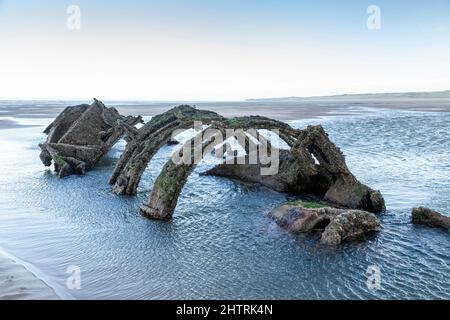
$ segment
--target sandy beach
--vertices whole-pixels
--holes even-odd
[[[8,255],[0,251],[0,300],[52,300],[59,299],[54,290],[19,263],[15,261]]]

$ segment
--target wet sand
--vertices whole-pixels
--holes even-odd
[[[153,116],[181,104],[188,104],[201,109],[206,109],[217,112],[226,117],[259,115],[285,121],[328,116],[364,113],[364,107],[370,106],[372,108],[420,111],[450,112],[450,99],[407,99],[385,100],[312,100],[297,102],[249,102],[245,101],[239,102],[127,102],[103,101],[109,107],[116,107],[123,115],[132,115]],[[21,101],[19,105],[15,102],[0,101],[0,128],[5,128],[15,125],[22,125],[1,119],[3,117],[22,119],[31,118],[54,118],[67,106],[83,103],[92,103],[92,100],[81,101],[53,102]]]
[[[33,127],[33,125],[26,125],[16,121],[4,119],[0,119],[0,129],[10,129],[24,127]]]
[[[54,290],[47,285],[41,280],[23,266],[4,253],[0,251],[0,300],[54,300],[59,299]]]

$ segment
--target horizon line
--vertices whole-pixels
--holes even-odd
[[[248,102],[254,100],[286,99],[304,99],[327,98],[352,96],[389,95],[412,94],[427,94],[450,93],[450,89],[443,90],[421,91],[409,91],[387,92],[377,92],[347,93],[349,92],[332,94],[307,96],[296,95],[288,96],[269,97],[251,98],[218,100],[204,99],[122,99],[124,98],[116,99],[99,99],[95,97],[87,98],[43,98],[21,97],[22,98],[14,97],[0,97],[0,101],[79,101],[94,100],[94,98],[102,101],[123,102],[144,102],[163,103],[196,102],[200,103],[209,102]]]

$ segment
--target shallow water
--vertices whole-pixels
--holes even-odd
[[[1,151],[0,156],[0,246],[40,270],[47,281],[60,290],[76,298],[199,299],[255,298],[274,299],[332,299],[389,298],[402,299],[425,298],[450,298],[450,241],[449,232],[411,225],[410,220],[411,207],[422,205],[450,213],[450,113],[431,113],[384,110],[375,111],[361,107],[355,115],[311,120],[293,121],[293,125],[300,128],[310,124],[322,123],[332,139],[345,153],[349,167],[361,181],[383,192],[389,210],[381,216],[383,230],[363,243],[348,243],[337,249],[322,247],[315,236],[293,236],[280,229],[267,215],[272,208],[286,201],[288,196],[259,188],[246,186],[223,178],[198,176],[211,165],[201,164],[191,176],[180,197],[173,221],[168,223],[149,220],[139,216],[138,206],[145,200],[158,173],[174,147],[167,146],[154,157],[140,185],[138,197],[114,196],[108,183],[109,176],[125,145],[122,141],[105,157],[97,168],[86,175],[60,179],[40,164],[38,143],[46,138],[41,131],[52,119],[25,119],[26,123],[41,126],[0,130]],[[81,290],[66,289],[67,269],[71,265],[81,267]],[[372,291],[366,284],[370,265],[381,268],[381,288]]]

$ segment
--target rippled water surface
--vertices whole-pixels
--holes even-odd
[[[45,139],[41,129],[52,119],[21,119],[37,126],[0,130],[1,151],[0,156],[0,247],[32,264],[44,274],[47,281],[62,292],[77,298],[128,298],[149,299],[172,298],[284,298],[288,299],[431,298],[450,298],[450,236],[449,232],[411,225],[410,209],[421,204],[450,213],[450,114],[396,111],[368,111],[368,114],[291,122],[295,126],[301,128],[309,124],[322,123],[332,139],[344,151],[350,168],[360,180],[383,193],[389,210],[381,216],[383,230],[363,243],[348,243],[336,250],[321,246],[316,237],[290,235],[279,228],[266,216],[272,208],[286,201],[288,196],[255,187],[250,187],[222,178],[199,176],[211,165],[201,164],[191,176],[180,197],[173,221],[169,223],[147,220],[138,214],[138,205],[145,200],[160,169],[169,156],[172,147],[167,146],[157,154],[145,174],[137,197],[122,197],[113,194],[108,183],[109,176],[125,145],[122,141],[105,157],[97,168],[86,175],[59,179],[40,163],[37,144]],[[66,290],[67,268],[70,264],[81,267],[81,290]],[[366,286],[368,266],[378,266],[381,270],[381,290],[371,290]]]

